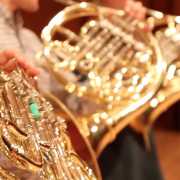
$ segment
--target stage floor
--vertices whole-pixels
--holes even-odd
[[[154,129],[154,133],[159,160],[162,171],[164,178],[164,180],[179,180],[180,178],[180,136],[180,131],[177,131],[172,129],[168,130],[167,128],[159,127],[156,126],[152,129]]]

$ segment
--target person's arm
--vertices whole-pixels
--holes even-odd
[[[21,54],[22,53],[13,50],[7,49],[9,50],[4,50],[4,51],[0,53],[0,66],[1,66],[5,69],[11,71],[16,69],[16,67],[14,61],[11,61],[14,57],[18,63],[25,69],[27,70],[30,75],[35,76],[39,75],[40,74],[40,70],[37,68],[32,67],[28,61],[28,60],[25,59]]]

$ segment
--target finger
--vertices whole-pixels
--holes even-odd
[[[132,7],[134,3],[134,0],[127,0],[126,2],[126,6]]]
[[[32,68],[27,62],[25,66],[27,67],[24,69],[28,70],[28,74],[31,76],[36,76],[40,75],[41,71],[41,70],[37,68]],[[4,67],[6,68],[4,69],[11,71],[16,69],[16,65],[14,61],[9,61]]]
[[[128,0],[126,3],[126,4],[124,9],[127,14],[130,14],[132,10],[133,5],[133,1],[132,0]]]
[[[139,0],[138,2],[134,2],[133,7],[132,7],[135,12],[141,11],[141,8],[143,8],[143,6],[141,2]]]
[[[14,60],[12,60],[8,61],[5,65],[3,65],[6,70],[12,71],[16,69],[17,68]],[[23,63],[25,64],[20,64],[22,69],[23,67],[25,70],[29,70],[33,68],[32,67],[28,62]]]
[[[11,71],[16,69],[16,66],[14,61],[10,61],[8,62],[4,65],[3,65],[6,70],[10,70]]]
[[[128,15],[131,19],[136,19],[136,12],[132,10]]]
[[[131,11],[131,5],[130,7],[127,3],[124,9],[127,14],[129,14]]]
[[[141,2],[134,2],[133,6],[131,8],[131,13],[130,14],[131,18],[135,19],[139,19],[139,20],[143,19],[143,15],[144,15],[143,13],[144,9],[143,11],[144,7],[143,7]]]
[[[11,60],[7,62],[4,66],[7,70],[11,70],[11,71],[16,69],[17,68],[14,60]],[[25,68],[23,69],[28,70],[32,68],[32,66],[27,62],[26,62],[22,65],[21,63],[21,68]]]
[[[17,60],[20,64],[24,64],[25,61],[23,57],[19,52],[12,50],[5,50],[1,53],[0,54],[0,65],[6,65],[9,61],[10,60],[14,58],[18,59]]]
[[[144,21],[144,20],[146,16],[147,10],[145,7],[144,8],[142,3],[138,1],[139,2],[135,2],[130,0],[128,1],[127,2],[127,6],[126,4],[125,10],[129,17],[133,19],[139,19],[140,21]]]
[[[138,17],[136,16],[138,12],[141,12],[142,7],[143,9],[142,3],[138,1],[139,2],[135,2],[130,0],[131,1],[128,1],[126,6],[125,9],[126,12],[131,19],[135,19]]]
[[[27,70],[31,69],[33,67],[28,63],[30,62],[24,62],[26,63],[22,65],[23,68]]]
[[[148,10],[144,7],[143,6],[139,12],[137,12],[136,17],[138,19],[141,21],[144,21],[146,16],[147,11]]]
[[[36,76],[40,75],[41,71],[39,68],[30,68],[32,69],[28,70],[28,74],[32,76]]]
[[[32,68],[30,64],[29,63],[25,63],[22,67],[27,70],[28,70],[29,77],[30,76],[36,76],[40,75],[41,71],[39,68]],[[16,65],[14,61],[9,61],[4,67],[6,70],[11,71],[16,69]]]

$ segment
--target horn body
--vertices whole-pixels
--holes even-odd
[[[48,70],[69,93],[74,93],[79,97],[90,99],[98,107],[94,113],[83,116],[76,115],[76,119],[81,128],[80,130],[89,140],[95,151],[97,158],[107,144],[115,139],[117,133],[127,125],[134,119],[139,116],[149,108],[150,102],[159,90],[163,82],[166,72],[167,65],[165,61],[162,57],[161,50],[156,40],[150,32],[146,33],[142,32],[138,27],[136,21],[131,21],[125,16],[123,11],[119,11],[112,9],[99,6],[99,7],[92,3],[84,3],[74,5],[67,7],[53,18],[47,27],[45,27],[42,33],[42,39],[44,43],[44,50],[38,53],[36,59],[38,64]],[[78,35],[65,28],[64,24],[69,21],[73,22],[73,18],[88,17],[93,16],[98,17],[99,13],[103,16],[102,21],[91,21],[85,24]],[[54,40],[54,36],[57,32],[64,35],[66,39],[65,41]],[[72,81],[65,76],[66,73],[76,74],[76,78]],[[84,79],[85,84],[81,83]]]
[[[53,179],[57,180],[68,179],[79,179],[96,180],[96,178],[92,171],[73,149],[67,130],[67,126],[65,120],[59,116],[56,116],[53,112],[52,106],[36,89],[36,84],[33,78],[29,78],[24,70],[19,68],[17,64],[17,70],[10,73],[6,73],[2,70],[0,73],[0,108],[1,112],[0,121],[0,149],[4,154],[13,164],[19,168],[28,170],[34,173],[38,173],[39,176],[47,180]],[[2,169],[0,167],[0,178],[2,175],[2,179],[8,179],[15,180],[15,177],[7,173]]]
[[[149,129],[158,117],[172,105],[179,100],[180,90],[180,77],[179,70],[180,66],[179,57],[180,53],[179,51],[180,45],[180,41],[179,37],[180,33],[179,27],[180,20],[179,22],[180,16],[166,15],[160,12],[152,10],[148,10],[148,15],[152,16],[147,19],[150,23],[154,23],[155,28],[154,32],[154,36],[155,36],[157,40],[164,58],[167,64],[167,67],[166,74],[163,79],[163,83],[156,96],[150,101],[150,105],[148,109],[139,119],[142,123],[147,131],[147,133]]]

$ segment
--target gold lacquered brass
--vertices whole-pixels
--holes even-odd
[[[55,179],[59,180],[66,179],[80,179],[95,180],[96,178],[91,169],[88,168],[86,164],[76,153],[73,149],[69,136],[66,130],[67,126],[65,120],[59,116],[55,116],[52,105],[38,93],[34,79],[28,77],[24,70],[17,66],[17,70],[8,74],[3,71],[0,72],[0,148],[4,155],[8,157],[11,162],[18,167],[24,169],[37,173],[43,178],[48,179]],[[2,174],[3,179],[9,179],[14,180],[13,176],[6,174],[4,170],[0,168],[0,178]]]
[[[151,100],[149,109],[148,109],[143,118],[143,122],[148,129],[152,124],[162,112],[166,111],[168,107],[169,107],[173,104],[179,100],[180,90],[180,64],[179,60],[180,50],[179,52],[180,46],[180,16],[167,15],[157,11],[151,10],[147,12],[152,16],[147,19],[150,23],[154,23],[155,28],[154,33],[155,36],[161,49],[163,56],[167,64],[167,68],[166,75],[163,80],[164,82],[156,96]]]
[[[38,53],[36,58],[39,65],[48,70],[69,93],[75,93],[77,96],[90,99],[95,105],[100,106],[94,113],[84,116],[75,116],[78,122],[84,135],[88,137],[97,155],[98,156],[107,144],[115,139],[117,133],[133,120],[136,117],[143,113],[149,106],[150,101],[158,91],[162,84],[166,69],[166,63],[162,58],[161,51],[157,42],[150,32],[143,33],[137,26],[137,21],[131,21],[125,16],[123,11],[119,11],[103,7],[98,7],[92,3],[86,3],[82,3],[67,7],[53,18],[47,27],[45,27],[42,33],[42,39],[45,46],[44,50]],[[64,27],[65,23],[76,18],[93,16],[98,17],[99,13],[104,17],[99,21],[91,21],[87,23],[82,27],[79,36]],[[66,37],[65,41],[54,40],[54,35],[58,32]],[[67,73],[72,74],[76,74],[76,78],[72,80],[67,78]]]

